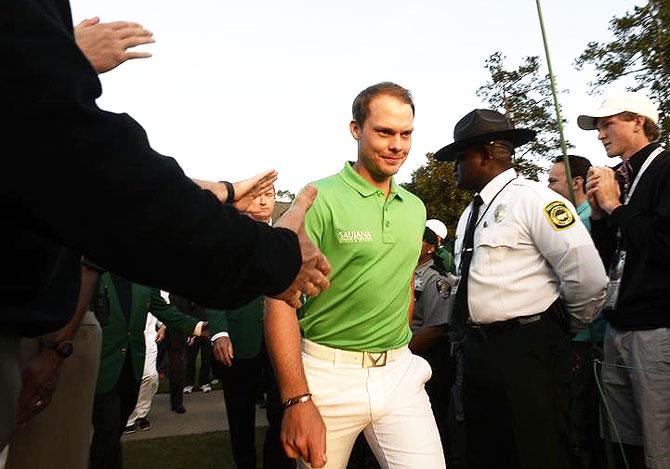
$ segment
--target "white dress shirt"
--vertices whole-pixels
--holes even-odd
[[[604,301],[608,280],[602,263],[588,232],[580,221],[572,203],[541,184],[518,177],[514,169],[510,169],[493,178],[479,194],[483,201],[474,235],[474,251],[468,279],[468,301],[471,322],[485,324],[544,312],[561,294],[572,318],[573,333],[584,327],[599,313]],[[459,266],[464,234],[472,205],[465,209],[458,223],[454,249],[456,266]]]

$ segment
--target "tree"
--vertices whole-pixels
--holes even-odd
[[[427,211],[427,218],[436,218],[444,222],[448,229],[452,240],[461,213],[472,198],[471,194],[456,188],[456,183],[453,173],[453,163],[445,163],[435,160],[432,153],[426,153],[427,162],[412,173],[411,182],[402,185],[419,197],[425,204]]]
[[[549,78],[540,76],[539,71],[540,62],[537,56],[526,57],[516,70],[506,71],[503,63],[505,58],[501,52],[495,52],[484,62],[491,75],[491,80],[477,90],[477,96],[483,99],[493,109],[505,113],[516,126],[534,129],[538,132],[537,140],[520,148],[515,155],[515,166],[518,171],[531,179],[537,180],[540,173],[544,171],[536,162],[560,154],[560,137],[554,111]],[[432,153],[426,153],[427,163],[413,172],[411,181],[403,186],[421,198],[426,206],[428,217],[442,219],[452,234],[455,230],[460,215],[471,198],[470,193],[457,189],[453,173],[453,163],[444,163],[434,160]]]
[[[506,57],[499,51],[494,53],[486,59],[485,66],[492,78],[477,90],[476,95],[485,101],[491,108],[507,115],[516,127],[529,128],[538,132],[535,140],[520,148],[515,155],[515,163],[519,171],[531,179],[537,180],[539,173],[544,171],[536,162],[552,158],[561,153],[560,135],[554,109],[549,76],[540,76],[540,61],[538,56],[525,57],[518,69],[506,70],[504,63]]]
[[[631,77],[636,81],[635,85],[630,87],[631,90],[647,89],[657,102],[664,115],[661,124],[663,138],[670,144],[670,3],[666,0],[649,0],[645,6],[635,6],[631,12],[627,12],[620,18],[612,17],[609,28],[614,38],[608,42],[589,42],[585,50],[575,61],[578,70],[587,64],[594,65],[596,72],[596,79],[590,83],[593,91],[598,91],[603,87],[625,77]]]
[[[296,196],[295,194],[288,190],[284,190],[280,189],[276,191],[276,199],[280,201],[287,202],[293,202]]]

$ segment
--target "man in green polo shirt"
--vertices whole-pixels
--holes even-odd
[[[420,251],[425,219],[425,208],[419,199],[396,184],[393,178],[405,160],[410,148],[413,128],[414,106],[409,91],[386,81],[363,90],[354,101],[350,131],[358,145],[357,162],[346,163],[340,173],[314,183],[320,193],[305,220],[305,231],[331,262],[330,289],[306,301],[299,324],[294,309],[273,300],[267,300],[265,323],[268,348],[275,367],[285,410],[281,440],[289,456],[303,459],[302,466],[344,468],[358,433],[363,431],[376,457],[390,467],[444,467],[444,458],[436,425],[424,387],[431,374],[430,366],[424,359],[412,354],[407,347],[411,335],[408,316],[412,300],[411,279]]]

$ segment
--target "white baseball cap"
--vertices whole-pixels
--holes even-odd
[[[623,112],[631,112],[648,118],[656,125],[659,119],[659,114],[657,106],[642,92],[632,92],[620,91],[609,94],[597,110],[589,114],[579,115],[577,121],[579,128],[586,130],[593,130],[597,128],[596,123],[598,118],[611,116],[619,114]]]
[[[430,219],[426,221],[426,227],[433,231],[436,235],[443,239],[446,239],[448,232],[447,228],[444,223],[439,220],[435,219]]]

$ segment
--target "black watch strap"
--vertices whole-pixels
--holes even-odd
[[[45,338],[38,338],[40,349],[47,349],[55,351],[61,358],[66,358],[72,355],[74,349],[73,342],[69,340],[55,341]]]

